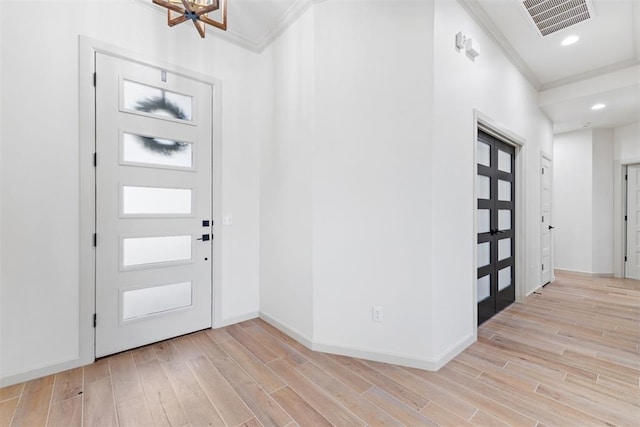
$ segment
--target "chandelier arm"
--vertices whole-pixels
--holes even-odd
[[[195,27],[199,34],[200,34],[201,38],[205,38],[205,32],[204,23],[199,21],[194,20],[193,23]]]
[[[198,10],[196,13],[199,16],[218,10],[220,7],[220,1],[218,1],[217,4],[204,7]]]
[[[184,14],[185,10],[167,1],[161,0],[153,0],[153,4],[154,3],[167,8],[181,14]]]
[[[226,31],[227,27],[227,23],[226,14],[223,14],[223,21],[221,22],[215,21],[209,18],[204,16],[200,16],[199,19],[203,22],[210,25]]]
[[[188,18],[183,14],[173,18],[169,18],[168,21],[168,25],[171,27],[182,23],[188,20]]]
[[[188,0],[182,0],[183,5],[185,10],[188,12],[193,12],[192,6]]]

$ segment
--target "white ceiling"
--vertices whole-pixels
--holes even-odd
[[[540,92],[540,107],[554,123],[554,132],[559,133],[578,129],[587,125],[593,128],[610,128],[640,121],[640,0],[592,0],[595,17],[544,37],[540,36],[519,5],[524,0],[459,0],[460,4],[484,27],[503,48],[515,64]],[[559,43],[569,35],[577,35],[581,39],[575,44],[564,47]],[[597,103],[605,103],[607,108],[597,111],[591,110],[591,106]]]
[[[558,133],[578,129],[587,122],[592,128],[615,127],[640,120],[640,0],[592,0],[596,17],[541,38],[518,4],[521,0],[457,0],[504,50],[511,60],[540,92],[540,107],[554,123],[554,131]],[[322,0],[228,0],[228,32],[211,29],[207,30],[254,51],[260,52],[314,3]],[[565,48],[559,44],[567,35],[580,35],[580,42]],[[596,112],[589,108],[597,102],[608,104],[606,108]],[[158,10],[165,10],[151,4],[151,0],[142,0]],[[622,75],[615,73],[626,70]]]

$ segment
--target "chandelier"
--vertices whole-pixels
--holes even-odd
[[[168,9],[168,17],[167,21],[169,26],[172,27],[187,21],[192,21],[196,29],[203,39],[205,36],[205,24],[211,25],[220,29],[226,31],[227,27],[227,15],[226,6],[227,0],[151,0],[156,4],[164,7]],[[209,12],[214,12],[220,10],[222,17],[222,21],[220,22],[213,19],[208,16]]]

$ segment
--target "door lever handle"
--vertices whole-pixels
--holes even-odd
[[[205,241],[209,241],[210,239],[210,235],[208,234],[203,234],[202,237],[196,239],[198,240]]]
[[[555,228],[555,227],[550,225],[549,224],[548,229],[551,230]]]

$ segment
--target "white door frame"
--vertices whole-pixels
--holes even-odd
[[[625,263],[624,258],[626,251],[626,225],[624,219],[626,212],[626,185],[625,176],[627,173],[627,166],[634,164],[640,164],[640,158],[623,160],[616,160],[614,164],[614,191],[613,195],[614,199],[613,214],[613,271],[614,277],[620,278],[625,277]]]
[[[551,234],[550,237],[550,283],[555,281],[554,262],[554,243],[553,234]],[[553,167],[553,160],[552,156],[542,151],[540,160],[542,165],[544,159],[548,160]],[[551,183],[551,191],[552,199],[550,203],[551,220],[553,221],[553,180]],[[541,176],[540,182],[541,194],[540,206],[541,216],[542,214],[542,194],[544,183]],[[540,274],[539,287],[544,285],[547,283],[542,283],[542,271]],[[542,256],[542,233],[540,237],[541,247],[541,258]]]
[[[526,218],[525,193],[525,150],[526,139],[518,135],[481,112],[474,108],[473,151],[473,180],[474,196],[472,245],[473,249],[473,302],[473,328],[474,334],[477,340],[477,285],[476,281],[477,273],[477,192],[476,184],[477,164],[477,147],[478,129],[498,138],[515,147],[515,168],[516,188],[515,207],[516,211],[515,238],[515,265],[516,269],[515,278],[515,302],[522,302],[526,296],[526,280],[527,262],[525,241],[526,235],[525,222]]]
[[[213,87],[212,123],[213,147],[213,157],[212,192],[214,225],[221,224],[222,167],[221,96],[221,81],[210,76],[115,46],[84,36],[79,36],[79,92],[80,188],[80,251],[79,255],[80,267],[79,360],[81,365],[92,363],[95,359],[95,331],[93,324],[95,309],[95,289],[96,283],[95,252],[93,244],[93,236],[96,230],[95,213],[96,194],[95,189],[96,177],[94,163],[95,143],[95,103],[96,99],[93,83],[95,68],[95,56],[96,52],[163,69],[182,76],[209,84]],[[212,328],[222,323],[221,294],[222,273],[221,269],[222,239],[221,227],[214,227],[215,238],[213,244],[213,279]]]

